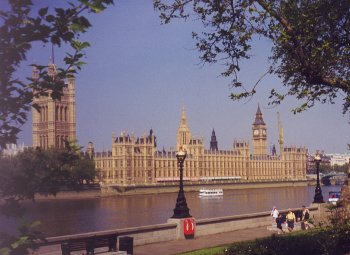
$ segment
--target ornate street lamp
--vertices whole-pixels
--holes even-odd
[[[183,188],[183,164],[185,160],[187,154],[186,151],[181,148],[180,148],[176,155],[179,167],[180,175],[179,191],[175,208],[173,209],[174,213],[172,217],[171,218],[179,219],[192,217],[189,213],[189,209],[187,206],[187,204]]]
[[[321,160],[321,158],[318,152],[316,152],[315,158],[314,160],[316,164],[317,176],[317,182],[315,190],[314,200],[313,203],[324,203],[323,197],[322,195],[322,191],[320,186],[319,173],[319,167]]]

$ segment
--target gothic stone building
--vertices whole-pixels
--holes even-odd
[[[105,184],[130,185],[143,185],[176,181],[179,179],[179,174],[176,156],[176,152],[181,146],[187,150],[187,157],[184,163],[184,181],[190,181],[237,180],[253,182],[268,181],[290,181],[306,179],[306,148],[284,147],[281,141],[280,146],[280,154],[276,155],[276,150],[270,155],[267,150],[267,129],[259,106],[258,107],[252,129],[252,140],[253,154],[250,153],[250,144],[245,141],[234,141],[232,150],[219,150],[214,129],[211,136],[210,149],[204,149],[204,138],[193,138],[187,123],[186,113],[183,108],[177,135],[177,141],[176,150],[157,150],[156,139],[152,130],[148,135],[137,137],[133,134],[129,135],[124,132],[118,137],[112,137],[112,150],[100,153],[94,153],[93,144],[89,142],[88,151],[93,156],[96,166],[100,171],[100,181]]]
[[[32,108],[32,128],[33,146],[34,148],[39,147],[44,149],[53,148],[61,148],[65,147],[65,141],[74,141],[76,138],[76,113],[75,90],[75,78],[71,75],[65,84],[61,98],[61,100],[55,100],[51,97],[51,93],[49,90],[47,96],[34,97],[33,103],[37,105],[38,109]],[[57,70],[54,63],[50,63],[48,67],[48,73],[52,79],[57,79]],[[39,70],[34,67],[33,70],[33,79],[37,79]]]

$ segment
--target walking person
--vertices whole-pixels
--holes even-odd
[[[277,220],[276,218],[277,230],[277,234],[279,235],[285,233],[282,227],[283,222],[284,224],[284,220],[281,213],[280,215],[279,213]]]
[[[273,224],[276,223],[276,219],[278,218],[279,214],[279,212],[275,206],[273,206],[271,213],[272,218],[273,216]]]
[[[308,221],[310,217],[310,213],[308,208],[304,207],[306,206],[304,204],[302,207],[302,219],[301,217],[302,223],[302,229],[305,230],[309,229],[310,228],[309,223]]]
[[[286,219],[289,232],[292,232],[294,228],[294,224],[296,220],[295,214],[290,210],[292,209],[289,209],[288,212],[287,216],[286,214]]]

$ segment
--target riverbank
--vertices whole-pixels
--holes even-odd
[[[101,189],[86,189],[82,191],[61,191],[55,196],[35,195],[36,200],[80,199],[85,199],[102,197],[117,196],[144,195],[150,194],[173,193],[177,193],[179,188],[178,183],[166,183],[162,184],[130,186],[108,185],[101,186]],[[227,182],[185,183],[184,190],[190,192],[195,191],[199,191],[200,188],[221,188],[225,190],[265,188],[294,187],[300,187],[309,185],[308,181],[285,181],[281,182],[252,182],[248,183],[236,182]]]
[[[308,181],[292,181],[270,182],[227,182],[216,182],[188,182],[184,184],[184,190],[189,192],[194,191],[198,191],[203,187],[207,188],[216,189],[218,188],[226,190],[239,189],[272,188],[287,187],[295,187],[308,186]],[[152,185],[125,186],[113,185],[106,185],[101,187],[101,193],[104,195],[108,195],[112,194],[119,195],[157,194],[164,193],[171,193],[178,192],[179,188],[178,183],[168,183]]]

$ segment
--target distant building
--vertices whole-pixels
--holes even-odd
[[[22,144],[16,145],[18,144],[6,144],[6,145],[5,149],[2,150],[1,155],[1,156],[8,157],[16,156],[18,153],[23,152],[26,148],[27,150],[28,146],[25,146],[23,142]]]
[[[34,148],[39,147],[44,149],[51,148],[64,148],[67,141],[72,141],[76,139],[76,112],[75,89],[75,79],[73,75],[68,77],[68,78],[63,89],[63,95],[61,96],[61,100],[54,100],[51,95],[51,91],[49,91],[47,96],[34,97],[33,104],[37,105],[38,109],[32,107],[32,128],[33,146]],[[52,79],[58,79],[56,67],[54,63],[49,63],[48,72]],[[33,79],[38,79],[38,69],[34,67],[33,70]]]
[[[259,106],[252,126],[253,144],[253,154],[250,153],[249,141],[234,141],[232,150],[218,150],[216,135],[213,129],[209,150],[205,149],[203,138],[197,138],[193,137],[187,124],[186,111],[182,109],[179,128],[177,134],[177,150],[181,147],[185,148],[188,154],[184,164],[184,181],[193,181],[232,180],[255,181],[273,181],[306,180],[306,148],[284,147],[283,142],[280,142],[280,154],[269,155],[267,151],[267,129]],[[127,185],[142,185],[175,181],[179,179],[179,174],[175,150],[157,150],[156,139],[151,129],[150,134],[139,137],[122,132],[119,137],[112,136],[112,148],[109,152],[93,153],[96,168],[101,170],[101,181],[108,184]],[[89,142],[89,152],[93,152],[93,145]]]
[[[330,165],[332,166],[336,165],[340,166],[344,165],[348,163],[350,158],[350,154],[327,154],[327,155],[330,159]]]
[[[315,154],[308,154],[307,157],[307,174],[316,174],[316,169]],[[324,166],[331,166],[331,157],[323,151],[318,151],[318,152],[320,156],[321,160],[320,164],[321,164]]]

